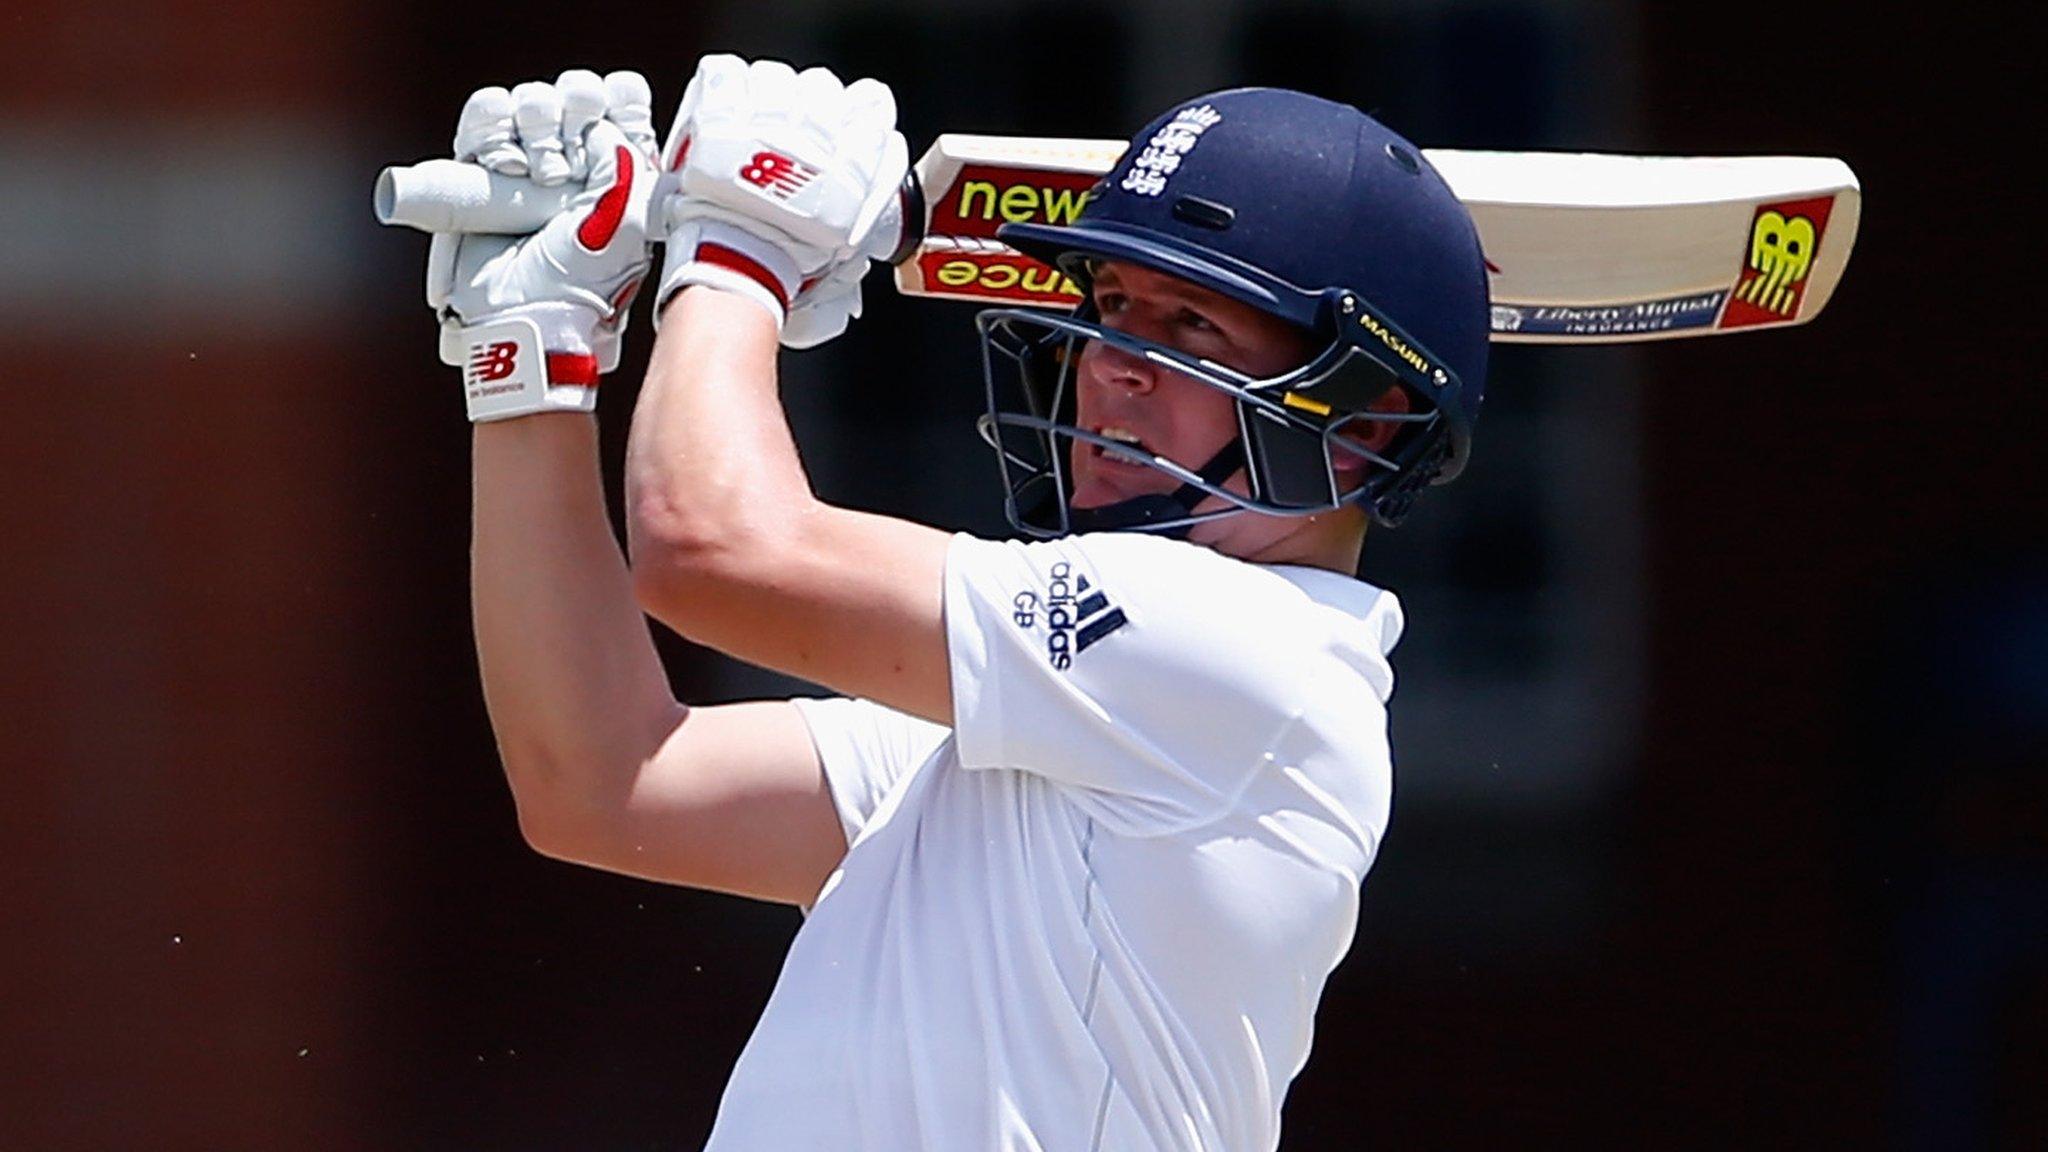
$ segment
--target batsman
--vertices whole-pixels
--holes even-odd
[[[812,493],[777,396],[780,349],[825,343],[852,321],[908,156],[885,84],[715,55],[701,61],[659,151],[643,78],[583,72],[473,95],[456,130],[456,158],[578,195],[536,235],[436,235],[428,264],[444,359],[462,366],[474,433],[473,607],[482,685],[524,836],[540,853],[602,869],[806,909],[769,1003],[727,1084],[708,1147],[716,1151],[1260,1152],[1278,1147],[1285,1091],[1308,1059],[1317,1000],[1355,935],[1360,891],[1390,817],[1389,656],[1404,626],[1396,596],[1353,578],[1369,526],[1392,524],[1465,465],[1486,370],[1489,289],[1469,214],[1413,145],[1356,109],[1292,91],[1246,88],[1190,98],[1146,124],[1070,225],[1007,225],[1002,238],[1071,275],[1085,297],[1071,315],[996,309],[980,314],[992,478],[1019,539],[990,540],[827,504]],[[607,519],[594,413],[657,244],[656,339],[629,429],[624,550]],[[697,643],[828,688],[832,696],[693,707],[674,698],[648,618]]]

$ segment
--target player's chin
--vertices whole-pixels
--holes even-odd
[[[1083,475],[1076,478],[1073,490],[1068,502],[1070,507],[1077,509],[1090,509],[1108,506],[1123,498],[1115,489],[1098,478]]]
[[[1172,477],[1151,468],[1142,466],[1103,467],[1100,459],[1081,463],[1075,470],[1074,486],[1068,502],[1070,507],[1084,509],[1105,507],[1139,496],[1169,493],[1179,487]]]
[[[1085,456],[1073,462],[1074,483],[1068,506],[1078,509],[1091,509],[1112,505],[1133,495],[1126,484],[1118,483],[1109,469],[1103,468],[1101,458]]]

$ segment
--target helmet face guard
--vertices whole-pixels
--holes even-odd
[[[1062,320],[1004,309],[984,313],[980,322],[990,405],[981,432],[999,452],[1011,522],[1036,534],[1108,526],[1174,531],[1219,514],[1308,515],[1358,503],[1383,525],[1398,522],[1424,487],[1451,479],[1464,465],[1483,393],[1489,336],[1487,267],[1468,211],[1415,146],[1358,109],[1293,91],[1248,87],[1194,97],[1163,113],[1139,132],[1071,221],[1011,221],[997,230],[1001,241],[1068,274],[1083,291],[1082,308]],[[1306,366],[1261,380],[1104,327],[1088,302],[1093,269],[1102,261],[1135,265],[1235,300],[1316,336],[1318,350]],[[1094,341],[1229,394],[1235,403],[1239,435],[1210,462],[1167,460],[1074,426],[1074,392],[1080,351]],[[1152,467],[1179,481],[1178,490],[1097,509],[1070,509],[1069,454],[1078,444]],[[1405,415],[1372,409],[1393,386],[1409,401]],[[1391,439],[1363,434],[1398,425]]]
[[[1020,309],[989,309],[978,315],[988,409],[977,428],[996,453],[1004,482],[1006,516],[1018,530],[1038,537],[1105,529],[1133,529],[1181,535],[1198,522],[1246,512],[1277,516],[1309,516],[1363,503],[1381,523],[1396,523],[1420,488],[1455,475],[1469,430],[1459,426],[1458,379],[1378,321],[1363,323],[1370,311],[1353,292],[1331,291],[1321,301],[1323,346],[1305,365],[1277,376],[1262,378],[1102,325],[1089,304],[1070,317]],[[1077,375],[1084,348],[1094,341],[1223,393],[1234,400],[1238,435],[1208,461],[1178,461],[1082,428],[1075,422]],[[1070,454],[1079,444],[1152,468],[1178,481],[1178,489],[1095,508],[1073,509]],[[1409,394],[1410,412],[1373,411],[1373,403],[1394,387]],[[1380,452],[1365,446],[1375,425],[1396,425],[1396,434]],[[1339,463],[1348,459],[1364,464],[1347,488]],[[1241,471],[1244,479],[1236,488],[1227,483]],[[1203,501],[1221,505],[1196,511]]]

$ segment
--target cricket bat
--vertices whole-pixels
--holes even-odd
[[[1840,159],[1796,156],[1688,157],[1425,149],[1423,153],[1469,210],[1477,228],[1490,277],[1492,339],[1500,342],[1588,344],[1713,335],[1806,323],[1826,307],[1846,267],[1860,221],[1860,184]],[[895,229],[894,283],[906,295],[986,303],[1071,308],[1082,299],[1073,281],[997,240],[996,229],[1010,222],[1069,223],[1125,149],[1124,141],[942,134],[914,167],[884,228]],[[379,222],[431,231],[531,233],[563,206],[574,191],[542,188],[449,159],[381,172],[373,204]]]

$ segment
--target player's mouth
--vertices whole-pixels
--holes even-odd
[[[1071,498],[1072,506],[1079,508],[1099,507],[1136,496],[1170,490],[1173,486],[1172,477],[1150,465],[1093,440],[1076,440],[1085,451],[1077,451],[1074,461],[1075,484]],[[1156,455],[1155,450],[1133,431],[1118,425],[1083,426],[1095,436],[1119,445],[1126,445],[1148,458]]]
[[[1122,426],[1106,425],[1091,430],[1099,437],[1132,447],[1149,456],[1156,454],[1137,434]],[[1121,467],[1143,468],[1147,465],[1111,450],[1102,443],[1089,443],[1089,456]]]

